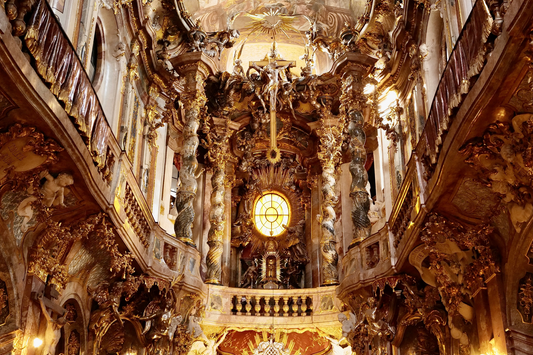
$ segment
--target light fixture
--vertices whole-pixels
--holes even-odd
[[[36,348],[40,347],[43,343],[43,341],[39,338],[37,337],[33,339],[33,346]]]

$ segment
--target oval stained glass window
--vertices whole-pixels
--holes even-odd
[[[283,225],[288,226],[290,218],[290,210],[289,205],[285,197],[277,193],[268,193],[261,196],[256,202],[254,208],[254,222],[259,232],[266,236],[277,236],[283,233],[285,229]]]

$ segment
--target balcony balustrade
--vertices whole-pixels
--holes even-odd
[[[456,109],[460,106],[465,95],[469,92],[471,83],[481,72],[485,64],[485,57],[490,46],[487,44],[490,34],[497,32],[497,26],[501,24],[499,16],[499,6],[496,1],[491,1],[491,9],[497,14],[494,19],[485,0],[478,0],[474,5],[468,21],[464,27],[445,68],[433,100],[427,120],[420,140],[418,145],[422,147],[423,153],[420,157],[426,165],[426,178],[430,178],[432,174],[432,166],[437,163],[441,146],[446,132],[452,123]]]
[[[218,320],[222,319],[237,326],[243,326],[250,325],[267,327],[272,324],[281,324],[288,327],[296,327],[305,324],[322,324],[338,322],[337,316],[342,307],[336,296],[336,286],[307,289],[283,289],[279,290],[232,288],[221,286],[209,285],[209,300],[206,312],[206,320]]]

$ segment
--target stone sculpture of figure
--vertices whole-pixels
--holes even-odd
[[[266,273],[266,279],[269,280],[277,279],[276,266],[276,258],[272,256],[271,257],[267,257],[266,268],[267,268]]]
[[[229,77],[225,84],[223,89],[223,93],[225,94],[229,101],[228,102],[229,105],[234,105],[234,103],[242,100],[242,92],[240,95],[236,94],[237,89],[238,85],[243,84],[247,79],[244,70],[242,66],[242,60],[236,57],[232,73]]]
[[[301,219],[296,226],[288,228],[286,226],[282,226],[287,230],[287,240],[288,242],[287,247],[292,259],[297,262],[305,264],[309,261],[304,240],[305,240],[305,220]]]
[[[292,261],[293,260],[289,260],[288,264],[285,271],[286,275],[285,283],[287,289],[294,288],[298,288],[299,286],[298,284],[300,279],[301,271],[297,263]]]
[[[291,63],[284,65],[278,65],[276,60],[274,60],[264,67],[263,70],[269,79],[269,83],[265,90],[271,93],[271,100],[277,97],[277,91],[280,85],[280,77],[282,74],[282,72],[290,67]],[[276,102],[271,101],[272,104]]]
[[[43,205],[47,207],[58,206],[64,206],[64,188],[74,183],[72,175],[65,173],[61,173],[55,178],[46,171],[44,175],[47,181],[42,185],[41,192],[43,196]]]
[[[43,205],[46,207],[64,206],[64,188],[74,183],[73,178],[70,174],[65,173],[61,173],[55,178],[46,170],[40,174],[40,178],[46,178],[45,182],[41,188],[40,192],[43,199]],[[33,217],[34,212],[32,204],[33,202],[37,201],[37,197],[33,195],[22,200],[17,208],[17,214],[23,218],[23,220],[20,228],[23,233],[27,231],[29,222]],[[33,193],[33,189],[28,189],[28,193]]]
[[[340,340],[335,339],[327,336],[323,336],[329,340],[332,348],[332,351],[327,354],[334,355],[351,355],[353,354],[352,349],[350,346],[343,347],[341,344],[342,339]]]
[[[161,61],[161,63],[165,70],[175,76],[177,76],[177,75],[171,62],[170,63],[170,58],[171,56],[168,50],[168,45],[171,43],[165,39],[162,44],[162,49],[156,51],[157,58],[160,63]]]
[[[240,35],[239,31],[235,29],[222,30],[224,31],[214,32],[208,33],[207,42],[210,44],[214,44],[218,55],[219,61],[222,52],[224,48],[232,48],[235,42],[234,39],[238,38]],[[208,54],[214,57],[214,53],[209,52]]]
[[[64,325],[68,323],[66,318],[66,314],[54,320],[50,315],[46,309],[46,307],[43,302],[43,296],[41,293],[38,298],[41,307],[42,313],[45,316],[47,323],[45,334],[43,342],[45,345],[43,352],[44,355],[54,355],[56,347],[61,337],[61,329]]]
[[[373,225],[379,221],[382,217],[382,210],[384,203],[385,202],[376,202],[372,200],[374,199],[370,199],[370,206],[368,214],[369,219],[372,225]],[[366,189],[368,196],[372,196],[370,191],[371,187],[369,182],[367,182],[366,187]]]
[[[260,67],[254,63],[251,64],[248,70],[254,69],[263,77],[265,82],[268,81],[268,83],[263,83],[261,90],[261,98],[270,95],[270,100],[271,110],[275,110],[277,95],[278,88],[280,87],[280,76],[284,70],[288,69],[292,64],[292,63],[285,65],[278,65],[277,61],[273,59],[270,63],[263,67]],[[266,113],[266,106],[264,106],[265,111]]]
[[[263,91],[263,82],[261,79],[260,75],[257,73],[249,73],[250,67],[248,70],[247,76],[249,79],[249,83],[255,95],[260,101],[262,105],[263,109],[263,112],[266,113],[266,104],[264,100]]]
[[[294,83],[292,82],[284,82],[282,85],[281,106],[281,109],[286,108],[290,109],[292,116],[296,119],[295,113],[293,105],[293,101],[296,101],[297,95],[297,94],[294,88]],[[285,128],[285,124],[284,123],[283,129],[288,130],[290,131],[290,127]],[[288,123],[290,123],[290,120],[288,120]]]
[[[258,279],[259,273],[258,267],[255,260],[254,260],[250,266],[248,268],[243,276],[243,278],[240,283],[240,287],[244,288],[248,287],[253,288],[254,282]]]
[[[349,333],[355,330],[357,319],[354,313],[353,312],[349,312],[349,318],[343,313],[338,313],[338,319],[340,323],[341,321],[342,327],[343,337],[347,337]]]
[[[197,302],[191,309],[186,319],[187,325],[187,333],[190,334],[193,339],[200,338],[207,342],[207,338],[204,333],[199,324],[202,318],[201,316],[201,312],[204,306],[201,306],[200,301]]]
[[[187,34],[191,51],[202,51],[205,45],[205,41],[207,36],[206,32],[203,31],[200,26],[200,20],[197,20],[197,21],[193,27],[191,28]]]

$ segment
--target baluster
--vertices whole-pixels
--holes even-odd
[[[271,308],[270,303],[271,298],[269,297],[265,297],[264,314],[266,316],[270,316],[270,312]]]
[[[301,310],[301,314],[302,316],[306,316],[307,314],[306,312],[308,307],[307,306],[307,297],[302,297]]]
[[[251,315],[252,304],[251,303],[251,298],[247,297],[245,297],[245,303],[246,301],[245,307],[246,311],[246,315]]]
[[[292,298],[293,302],[292,307],[291,306],[292,311],[292,315],[293,317],[298,316],[298,297],[294,297]]]
[[[242,309],[242,296],[237,295],[236,298],[236,304],[237,314],[243,314],[241,313]]]
[[[283,305],[283,309],[284,313],[283,316],[288,316],[289,314],[288,315],[289,308],[288,301],[289,297],[283,297],[284,304]]]
[[[254,311],[255,309],[255,314],[256,316],[260,316],[261,315],[260,310],[261,312],[261,303],[260,305],[261,298],[256,296],[254,298],[255,302]]]
[[[308,308],[310,311],[311,316],[313,312],[313,300],[314,299],[310,298],[309,297],[310,303],[308,307]]]
[[[279,305],[279,301],[280,297],[275,296],[274,299],[275,304],[274,307],[274,316],[279,316],[280,307]]]

